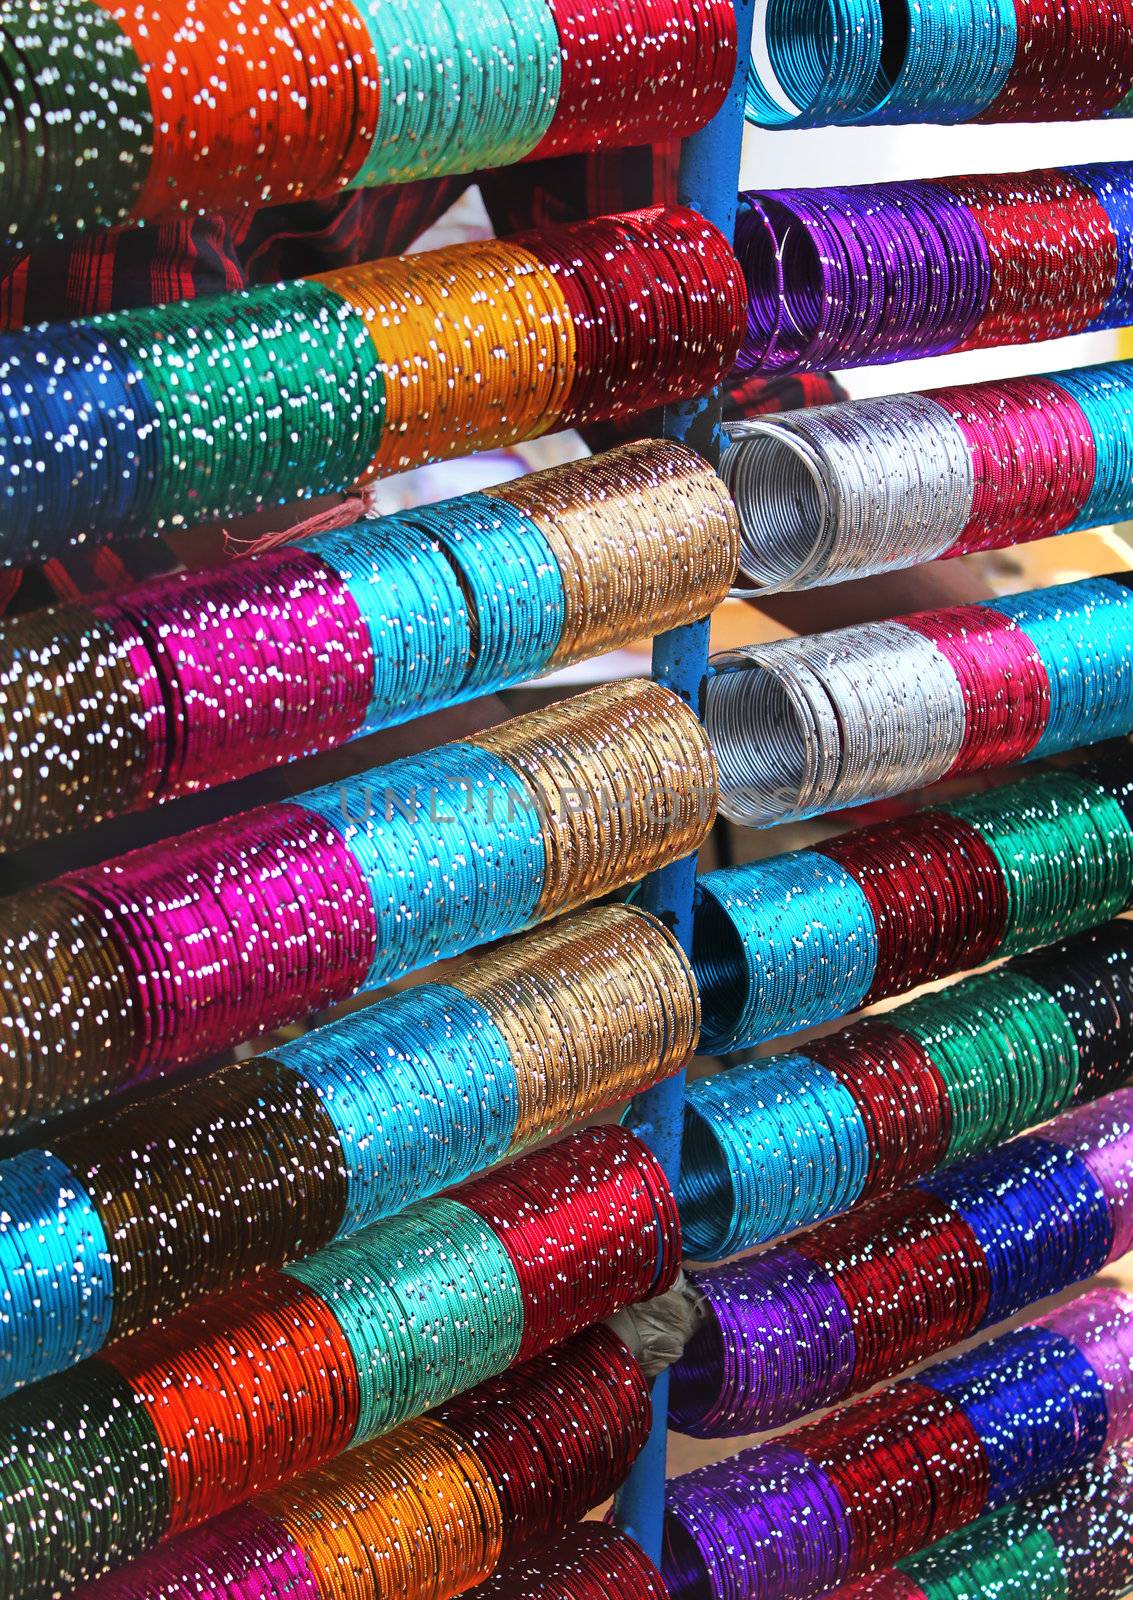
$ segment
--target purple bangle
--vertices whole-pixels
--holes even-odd
[[[776,247],[775,234],[764,208],[756,196],[741,195],[736,227],[736,253],[744,272],[747,294],[745,336],[735,364],[740,373],[766,369],[782,328],[785,283],[782,260]],[[770,276],[761,276],[761,267]]]
[[[985,235],[970,212],[950,191],[934,184],[915,181],[892,185],[895,201],[912,219],[916,230],[926,238],[931,230],[933,242],[926,251],[929,266],[939,274],[939,283],[929,283],[930,303],[938,307],[932,340],[919,342],[916,352],[923,357],[946,352],[965,342],[984,315],[991,288],[991,258]]]
[[[704,1322],[672,1374],[671,1417],[675,1429],[699,1437],[731,1437],[769,1429],[828,1404],[848,1392],[856,1356],[852,1321],[843,1296],[815,1265],[787,1247],[704,1274],[690,1274],[690,1282],[703,1298]]]
[[[1075,1345],[1096,1375],[1105,1394],[1108,1420],[1106,1439],[1107,1448],[1113,1448],[1133,1438],[1133,1296],[1109,1290],[1096,1290],[1037,1320],[1036,1324],[1066,1338]]]
[[[977,221],[955,195],[940,185],[911,181],[873,186],[744,193],[737,233],[737,249],[748,292],[746,336],[737,364],[740,370],[795,371],[893,361],[952,350],[967,339],[985,314],[990,291],[991,265],[987,242]]]
[[[705,1595],[742,1595],[745,1600],[775,1600],[780,1594],[821,1594],[843,1582],[850,1571],[851,1533],[842,1499],[824,1472],[801,1453],[774,1442],[671,1482],[668,1488],[664,1574],[674,1600],[704,1600]]]
[[[1077,1154],[1093,1175],[1105,1196],[1113,1222],[1114,1238],[1108,1260],[1116,1260],[1133,1248],[1133,1088],[1115,1090],[1101,1101],[1063,1113],[1049,1130],[1039,1130],[1038,1137],[1054,1140]]]

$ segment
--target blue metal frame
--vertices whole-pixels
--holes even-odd
[[[754,0],[735,0],[739,40],[738,70],[727,101],[709,125],[685,142],[681,153],[679,200],[703,214],[729,238],[734,237],[746,90],[754,15]],[[653,1385],[654,1421],[649,1441],[616,1503],[616,1520],[655,1561],[660,1561],[663,1529],[669,1380],[665,1373]],[[701,713],[708,658],[709,623],[707,618],[660,636],[654,641],[653,676]],[[685,1082],[683,1073],[636,1098],[629,1123],[649,1143],[674,1185],[679,1175]],[[670,926],[686,952],[691,955],[693,908],[697,859],[694,855],[652,874],[642,886],[640,903]],[[715,465],[719,461],[721,402],[719,391],[667,409],[662,434],[691,446]]]

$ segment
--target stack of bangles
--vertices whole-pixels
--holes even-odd
[[[202,213],[230,213],[355,189],[499,167],[534,158],[683,138],[707,122],[722,103],[736,66],[736,26],[731,0],[673,0],[665,9],[609,0],[597,12],[572,0],[435,0],[423,7],[404,0],[236,0],[220,9],[182,0],[70,0],[46,8],[35,0],[12,0],[5,8],[0,54],[4,242],[23,248],[88,229]]]
[[[1096,1465],[1078,1474],[1060,1491],[1023,1497],[916,1556],[904,1558],[898,1566],[838,1588],[829,1600],[979,1600],[993,1592],[1039,1600],[1058,1595],[1066,1600],[1123,1600],[1133,1583],[1133,1454],[1127,1446],[1108,1453]]]
[[[813,847],[709,873],[699,878],[693,956],[703,1011],[702,1051],[719,1054],[820,1025],[940,978],[1057,942],[1115,918],[1133,899],[1133,761],[1126,746],[1103,748],[1073,768],[1045,773],[949,804],[826,839]]]
[[[966,176],[850,187],[742,193],[736,247],[747,285],[747,325],[738,362],[739,371],[787,372],[870,365],[980,347],[1018,344],[1133,323],[1133,163],[1114,163],[986,176]]]
[[[473,1593],[469,1600],[614,1600],[670,1600],[661,1574],[636,1543],[615,1528],[587,1522],[561,1533],[533,1555],[504,1569]]]
[[[748,597],[784,590],[802,589],[1127,520],[1133,516],[1133,362],[1115,362],[1042,375],[858,400],[731,424],[720,471],[735,499],[741,530],[741,590]]]
[[[243,776],[691,621],[710,612],[725,595],[736,571],[738,534],[733,504],[722,482],[693,451],[662,441],[643,441],[581,463],[561,466],[479,493],[322,534],[212,570],[159,578],[94,604],[73,604],[0,622],[0,704],[3,708],[1,844],[8,847]]]
[[[619,1127],[599,1127],[572,1136],[444,1196],[427,1199],[287,1268],[176,1314],[158,1329],[121,1341],[98,1356],[0,1403],[0,1498],[13,1600],[75,1584],[359,1446],[625,1308],[671,1288],[679,1269],[680,1241],[676,1204],[659,1165],[645,1146]],[[515,1492],[538,1492],[542,1470],[520,1474]]]
[[[700,1010],[690,967],[673,937],[655,919],[625,906],[587,910],[472,962],[444,981],[418,985],[248,1060],[112,1111],[103,1122],[59,1134],[0,1162],[0,1395],[40,1379],[200,1298],[312,1253],[626,1099],[684,1067],[695,1046]]]
[[[687,207],[657,208],[356,266],[267,288],[0,334],[0,562],[18,564],[46,560],[74,544],[201,523],[363,485],[376,477],[429,461],[460,456],[598,420],[618,419],[713,388],[731,369],[743,323],[744,285],[737,261],[723,235]]]
[[[364,1444],[181,1535],[176,1535],[136,1561],[81,1588],[85,1600],[194,1600],[206,1591],[220,1600],[246,1600],[250,1592],[269,1600],[416,1600],[450,1600],[537,1542],[542,1550],[561,1523],[586,1513],[619,1485],[643,1446],[652,1417],[648,1389],[637,1363],[606,1328],[599,1325],[378,1441]]]
[[[1133,1297],[1101,1289],[953,1360],[937,1364],[811,1424],[668,1484],[664,1576],[673,1600],[804,1600],[887,1567],[1026,1494],[1058,1488],[1133,1433]]]
[[[1133,591],[1125,578],[1100,578],[739,649],[712,658],[704,716],[720,772],[720,811],[734,820],[758,827],[780,824],[920,789],[939,781],[1053,755],[1133,733]]]
[[[672,1423],[681,1431],[701,1437],[740,1436],[782,1426],[869,1388],[1089,1278],[1128,1251],[1133,1241],[1133,1089],[1121,1089],[1096,1104],[1070,1111],[1031,1134],[796,1236],[750,1259],[694,1274],[690,1283],[700,1299],[701,1326],[672,1375]]]
[[[1031,1128],[1075,1104],[1088,1105],[1133,1077],[1133,924],[1121,921],[1038,954],[1020,959],[778,1055],[751,1061],[690,1084],[686,1100],[680,1203],[687,1255],[717,1261],[851,1209]]]
[[[8,1126],[212,1055],[400,975],[578,907],[696,849],[715,818],[716,773],[702,724],[675,694],[651,682],[632,680],[602,687],[455,743],[71,873],[0,903],[4,956],[0,992],[0,1037],[5,1095],[0,1121]]]
[[[763,12],[763,59],[755,53],[747,85],[747,119],[765,129],[914,123],[1041,122],[1133,114],[1133,3],[1129,0],[903,0],[812,0],[802,7],[793,0],[769,0]]]
[[[191,1539],[177,1539],[154,1555],[78,1590],[84,1600],[198,1600],[203,1591],[217,1600],[247,1600],[249,1579],[259,1600],[433,1600],[451,1600],[466,1593],[468,1600],[655,1600],[670,1600],[660,1573],[632,1538],[600,1522],[561,1526],[572,1510],[568,1497],[554,1523],[543,1529],[533,1550],[529,1515],[512,1521],[504,1510],[502,1540],[493,1524],[484,1545],[472,1541],[451,1557],[452,1523],[431,1522],[413,1506],[412,1532],[421,1542],[400,1559],[390,1506],[378,1498],[361,1513],[342,1515],[337,1496],[367,1482],[354,1454],[343,1459],[334,1477],[325,1472],[297,1482],[284,1507],[265,1498],[262,1528],[257,1501],[245,1512],[221,1518]],[[375,1462],[366,1476],[378,1484],[377,1495],[394,1502],[392,1483],[411,1485],[408,1469],[435,1475],[444,1455],[434,1447],[428,1458],[409,1438],[395,1476],[387,1466],[388,1449],[380,1445],[364,1453]],[[472,1449],[463,1446],[454,1407],[441,1423],[426,1423],[430,1446],[438,1432],[457,1458],[455,1495],[448,1480],[439,1489],[459,1505],[465,1481],[476,1492],[483,1472]],[[285,1514],[300,1497],[304,1512],[313,1499],[315,1514],[331,1520],[333,1530],[327,1555],[320,1536],[311,1537],[296,1511]],[[467,1587],[501,1542],[506,1562],[474,1590]],[[585,1500],[597,1504],[608,1479],[597,1477]],[[349,1589],[331,1558],[332,1554],[351,1563]],[[551,1457],[539,1460],[539,1470],[552,1472],[558,1463]],[[570,1383],[575,1373],[564,1361],[562,1379]],[[508,1490],[506,1475],[497,1489],[502,1501]],[[449,1564],[435,1567],[437,1547]],[[517,1546],[529,1552],[507,1560]],[[488,1478],[488,1493],[498,1487]]]

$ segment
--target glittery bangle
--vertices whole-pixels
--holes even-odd
[[[634,882],[665,862],[695,850],[712,825],[716,799],[715,769],[702,724],[675,694],[650,682],[630,681],[596,690],[456,743],[72,873],[48,888],[3,902],[4,939],[12,953],[5,989],[6,1118],[15,1122],[211,1054],[420,966],[516,931]]]
[[[105,539],[193,525],[363,485],[376,476],[534,437],[578,422],[616,419],[703,392],[721,381],[732,366],[741,331],[744,291],[739,265],[722,233],[686,207],[657,208],[361,265],[234,295],[146,308],[0,335],[0,463],[5,534],[0,560],[19,565],[57,555],[78,538],[88,547]]]
[[[236,213],[370,187],[509,165],[525,158],[635,145],[693,133],[717,111],[736,70],[736,25],[726,0],[677,0],[662,16],[616,0],[595,24],[589,12],[567,0],[460,0],[413,5],[407,0],[279,0],[262,10],[79,1],[50,14],[29,0],[10,6],[0,44],[4,121],[13,131],[1,189],[8,240],[22,251],[85,231],[132,221],[162,222],[182,214]],[[42,168],[38,182],[20,181],[33,161]]]
[[[0,690],[10,713],[0,759],[7,797],[0,836],[11,847],[110,815],[226,782],[593,655],[705,615],[723,597],[736,569],[737,525],[728,492],[700,456],[667,441],[640,441],[587,461],[538,473],[515,484],[366,522],[206,571],[156,579],[90,607],[70,606],[20,617],[0,627]]]
[[[1133,893],[1133,826],[1120,801],[1129,763],[1123,754],[1113,773],[1051,772],[940,808],[837,836],[815,848],[705,874],[699,881],[693,956],[703,1008],[703,1049],[719,1054],[837,1019],[867,1004],[1001,956],[1030,951],[1109,921],[1127,906]]]
[[[763,128],[982,122],[1035,122],[1095,118],[1121,111],[1133,85],[1133,48],[1128,37],[1133,15],[1127,0],[1039,0],[1025,5],[1014,0],[964,0],[947,6],[938,0],[887,7],[874,0],[855,6],[833,0],[802,6],[795,0],[770,0],[764,15],[763,49],[754,54],[746,101],[747,119]]]
[[[586,1523],[562,1532],[536,1554],[508,1566],[474,1592],[471,1600],[606,1600],[614,1593],[626,1600],[669,1600],[669,1593],[658,1570],[630,1536],[598,1523]]]
[[[1130,281],[1127,238],[1128,207],[1112,200],[1130,186],[1127,164],[845,187],[743,192],[735,245],[747,285],[747,325],[738,361],[739,371],[809,371],[901,360],[958,350],[1021,343],[1121,325],[1126,318]]]
[[[931,1550],[905,1559],[899,1566],[838,1589],[831,1600],[944,1600],[945,1596],[982,1594],[994,1585],[1006,1582],[1021,1593],[1065,1594],[1079,1600],[1122,1600],[1133,1578],[1133,1461],[1126,1449],[1111,1452],[1054,1493],[1029,1495],[944,1539]]]
[[[472,962],[447,983],[419,985],[249,1060],[115,1111],[99,1124],[52,1137],[50,1149],[29,1149],[0,1164],[0,1193],[9,1228],[0,1235],[0,1298],[14,1310],[0,1328],[0,1394],[38,1380],[198,1298],[300,1258],[619,1102],[686,1065],[698,1032],[698,1002],[689,965],[671,935],[649,916],[629,907],[610,906],[583,913]]]
[[[612,1334],[598,1326],[371,1445],[363,1445],[164,1544],[88,1588],[92,1600],[136,1600],[156,1593],[186,1597],[205,1582],[218,1600],[245,1600],[250,1591],[274,1593],[277,1585],[303,1600],[340,1594],[345,1567],[355,1600],[382,1600],[394,1576],[406,1595],[428,1592],[443,1600],[454,1597],[600,1502],[621,1482],[646,1439],[650,1420],[649,1392],[638,1365]]]
[[[739,594],[749,596],[810,587],[1125,520],[1133,513],[1130,489],[1133,455],[1133,364],[1116,362],[1028,379],[1013,379],[856,401],[730,425],[721,471],[736,501],[741,537]],[[1128,240],[1133,251],[1133,205]]]
[[[946,778],[1068,751],[1133,731],[1133,595],[1124,583],[1098,579],[841,630],[736,649],[711,659],[704,717],[720,769],[721,811],[735,821],[760,826],[773,825],[916,790]]]
[[[778,1596],[782,1600],[801,1600],[895,1563],[1023,1494],[1064,1485],[1105,1451],[1110,1420],[1123,1416],[1133,1382],[1133,1300],[1112,1291],[1094,1291],[1071,1305],[965,1355],[922,1371],[916,1380],[899,1382],[803,1428],[669,1483],[664,1574],[674,1597]],[[1099,1352],[1105,1340],[1114,1357],[1112,1368],[1103,1368]],[[1115,1435],[1126,1437],[1128,1422],[1120,1422]]]
[[[90,1577],[253,1496],[303,1547],[309,1514],[348,1488],[353,1474],[398,1458],[388,1452],[327,1464],[492,1376],[671,1284],[680,1258],[676,1209],[658,1164],[644,1146],[618,1127],[591,1129],[516,1162],[497,1177],[416,1205],[288,1268],[182,1312],[158,1329],[117,1343],[103,1355],[0,1404],[0,1494],[11,1535],[13,1598]],[[601,1416],[620,1409],[613,1460],[626,1468],[649,1429],[644,1382],[615,1339],[602,1334],[612,1353],[612,1382],[623,1391],[592,1403]],[[458,1404],[439,1418],[486,1461],[478,1436],[507,1422],[489,1396],[487,1408]],[[590,1491],[610,1488],[611,1465],[585,1467],[563,1495],[582,1514]],[[104,1515],[78,1507],[80,1484],[100,1482]],[[549,1309],[547,1297],[569,1263],[571,1294]],[[322,1468],[312,1494],[281,1485]],[[525,1236],[543,1240],[536,1260],[523,1242]],[[50,1542],[37,1536],[49,1522],[55,1531]],[[428,1429],[410,1438],[433,1445]]]
[[[1133,1062],[1133,985],[1128,968],[1132,935],[1126,922],[1118,923],[912,1002],[809,1043],[798,1053],[753,1059],[690,1085],[685,1114],[684,1158],[679,1194],[687,1253],[700,1260],[714,1260],[759,1245],[924,1176],[947,1162],[976,1154],[1076,1104],[1094,1101],[1128,1079]],[[1086,1135],[1099,1126],[1082,1113]],[[1120,1186],[1115,1167],[1108,1186]]]
[[[1038,1133],[955,1165],[915,1186],[868,1202],[846,1216],[823,1223],[756,1257],[692,1275],[691,1284],[702,1301],[700,1326],[672,1377],[672,1417],[679,1430],[701,1437],[738,1436],[782,1426],[876,1385],[1055,1294],[1084,1282],[1125,1249],[1133,1224],[1133,1136],[1130,1131],[1130,1090],[1046,1123]]]

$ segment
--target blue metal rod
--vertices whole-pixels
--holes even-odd
[[[682,146],[678,199],[701,213],[731,240],[735,230],[745,99],[754,15],[754,0],[735,0],[739,47],[737,73],[728,98],[716,117]],[[661,1559],[667,1455],[668,1373],[656,1380],[653,1390],[654,1418],[650,1439],[616,1501],[616,1521],[656,1563]],[[679,1177],[686,1076],[682,1073],[636,1098],[629,1123],[657,1155],[674,1187]],[[704,619],[655,638],[652,675],[701,713],[708,659],[709,621]],[[690,955],[697,858],[693,855],[653,873],[642,886],[640,903],[667,924]],[[721,396],[719,390],[665,410],[662,435],[689,445],[716,466],[720,455]]]

